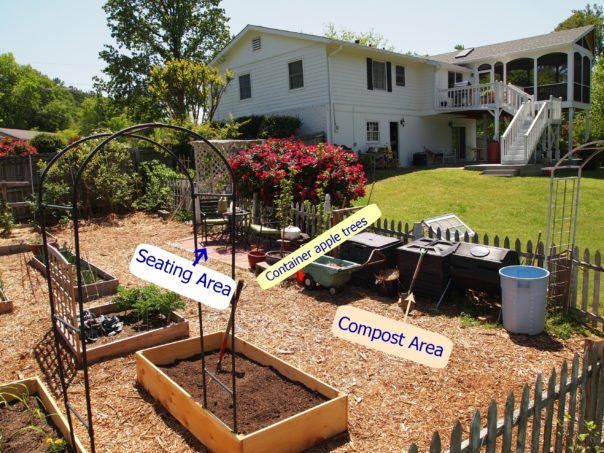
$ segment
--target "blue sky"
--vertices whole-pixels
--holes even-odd
[[[337,27],[360,31],[373,29],[386,37],[398,50],[413,51],[423,54],[436,54],[452,50],[455,44],[461,43],[469,47],[548,33],[574,9],[582,9],[588,0],[510,0],[495,2],[490,1],[452,0],[399,1],[384,0],[375,3],[352,0],[306,0],[298,3],[299,9],[290,1],[248,0],[223,0],[222,4],[230,18],[231,33],[236,34],[248,23],[314,34],[323,34],[327,22],[333,22]],[[74,85],[82,89],[92,89],[92,76],[101,74],[103,63],[98,57],[98,52],[111,41],[101,0],[0,0],[3,21],[0,30],[0,53],[13,52],[19,63],[30,64],[51,77],[59,77],[69,85]]]

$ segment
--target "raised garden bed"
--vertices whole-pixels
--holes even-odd
[[[0,256],[21,253],[30,251],[35,244],[40,244],[42,241],[41,236],[37,228],[28,227],[21,227],[13,228],[9,236],[5,237],[0,236]],[[48,242],[57,242],[57,239],[51,234],[47,232]]]
[[[256,452],[300,452],[337,434],[347,430],[347,395],[305,373],[246,341],[236,338],[237,365],[238,376],[237,380],[238,396],[238,424],[244,433],[234,433],[231,428],[232,422],[230,396],[215,384],[208,386],[208,410],[201,407],[199,390],[195,391],[191,383],[194,378],[201,383],[200,362],[200,337],[188,339],[136,352],[137,381],[198,439],[208,448],[216,453],[229,452],[249,453]],[[208,359],[206,366],[213,371],[215,362],[211,353],[219,349],[223,333],[218,332],[204,336]],[[243,412],[252,410],[253,399],[261,401],[266,412],[262,417],[250,413],[242,415]],[[293,403],[284,405],[277,400],[275,392],[281,392],[289,386],[287,398]],[[219,373],[220,378],[230,386],[231,373]],[[230,357],[223,359],[223,368],[230,370]],[[292,415],[288,411],[302,407]],[[215,413],[223,415],[226,420],[221,420]],[[276,379],[280,384],[268,384]],[[189,388],[194,394],[190,394],[183,386]],[[263,426],[258,424],[258,419],[263,420]]]
[[[82,289],[84,301],[88,301],[117,293],[118,283],[118,279],[100,268],[82,259],[81,260],[81,265],[83,280],[83,284]],[[34,254],[30,262],[32,266],[38,270],[44,275],[46,275],[46,260],[42,258],[41,254]],[[62,250],[61,253],[71,264],[75,263],[75,256],[69,251]]]
[[[0,282],[0,314],[8,313],[12,311],[14,307],[13,304],[12,300],[9,299]]]
[[[67,451],[74,451],[78,453],[85,453],[86,449],[75,436],[75,446],[71,444],[71,440],[67,420],[62,414],[57,404],[46,387],[37,377],[36,377],[0,386],[0,393],[9,405],[5,408],[0,402],[0,435],[2,435],[2,444],[0,444],[0,450],[4,452],[20,452],[49,451],[49,437],[54,442],[61,443],[56,439],[63,439],[68,445]],[[28,410],[20,399],[28,403]],[[19,396],[18,399],[11,395]]]
[[[160,327],[156,326],[150,330],[138,331],[126,324],[123,331],[115,336],[109,337],[103,337],[96,343],[87,344],[87,355],[88,363],[93,363],[98,362],[106,358],[130,353],[135,351],[189,336],[189,324],[187,320],[175,312],[171,312],[169,317],[165,326]],[[96,318],[101,315],[116,314],[121,314],[117,304],[113,303],[102,305],[90,309]]]

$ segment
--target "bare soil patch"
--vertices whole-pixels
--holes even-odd
[[[246,435],[318,405],[327,400],[324,396],[288,379],[269,366],[262,365],[236,353],[236,383],[238,395],[238,432]],[[179,361],[173,364],[160,366],[166,374],[201,404],[203,397],[201,381],[201,354]],[[208,409],[229,426],[233,427],[232,397],[212,379],[207,379],[207,397]],[[216,374],[226,385],[231,386],[231,354],[227,352],[223,358],[221,371]],[[213,372],[219,356],[218,352],[206,353],[206,367]]]

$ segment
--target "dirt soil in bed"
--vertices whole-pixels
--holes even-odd
[[[327,401],[322,395],[284,377],[271,367],[259,364],[236,353],[236,371],[238,432],[244,434],[251,433]],[[201,384],[200,363],[201,355],[197,355],[186,360],[181,360],[170,365],[160,366],[165,373],[198,401],[202,402],[203,394]],[[233,428],[232,396],[209,377],[207,383],[208,408],[226,424]],[[214,374],[230,388],[231,384],[231,353],[225,353],[222,362],[222,370]],[[206,367],[213,372],[218,361],[218,352],[206,353]]]
[[[338,305],[347,304],[401,321],[404,314],[398,305],[361,288],[347,285],[333,298],[324,290],[306,291],[293,286],[280,286],[262,291],[249,271],[237,268],[237,276],[246,282],[237,311],[237,335],[349,395],[349,432],[309,450],[313,452],[400,452],[414,442],[425,452],[435,429],[447,439],[455,421],[460,419],[466,437],[469,432],[469,421],[475,409],[485,413],[492,398],[502,409],[509,391],[514,391],[518,402],[525,382],[532,386],[539,373],[549,376],[550,371],[582,350],[583,337],[561,341],[543,334],[533,338],[508,334],[503,328],[463,327],[458,310],[452,303],[443,303],[439,312],[420,301],[408,320],[413,325],[447,336],[454,344],[448,367],[433,369],[335,338],[330,331]],[[90,372],[97,452],[206,452],[205,448],[146,392],[136,384],[135,358],[133,354],[90,366]],[[56,371],[52,363],[52,346],[46,281],[35,270],[29,280],[19,255],[0,256],[0,268],[7,293],[15,302],[15,311],[0,316],[0,383],[39,374],[51,387],[56,388]],[[80,233],[84,257],[119,278],[122,286],[142,286],[147,283],[131,275],[128,268],[136,246],[142,243],[152,244],[189,259],[194,256],[167,244],[177,239],[191,236],[191,225],[160,219],[154,216],[139,213],[125,217],[108,217],[83,224]],[[225,331],[230,312],[204,308],[204,332]],[[71,370],[70,394],[77,408],[85,414],[82,372]],[[198,335],[197,303],[190,301],[182,313],[190,322],[191,336]],[[230,276],[230,268],[210,255],[205,265]],[[71,241],[71,229],[53,232],[62,241]],[[87,437],[85,430],[78,426],[78,434],[83,442]]]
[[[109,336],[100,336],[93,342],[87,343],[92,346],[106,344],[140,334],[153,330],[169,326],[175,323],[173,321],[165,319],[160,319],[156,322],[152,322],[148,324],[141,321],[133,314],[123,314],[123,312],[119,312],[115,313],[109,313],[104,316],[110,316],[117,315],[120,321],[124,322],[122,331],[117,334]]]
[[[0,436],[2,437],[0,443],[0,451],[4,453],[10,453],[41,452],[46,451],[47,446],[46,441],[48,437],[54,440],[62,438],[61,434],[52,426],[46,423],[46,419],[43,420],[31,414],[26,408],[20,400],[6,407],[0,407]],[[31,409],[38,408],[44,410],[35,397],[29,397],[26,402]]]

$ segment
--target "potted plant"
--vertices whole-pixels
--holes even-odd
[[[397,295],[399,279],[399,270],[396,268],[392,269],[385,269],[376,274],[376,280],[375,282],[378,293],[382,296],[389,297],[393,297]]]
[[[276,216],[281,233],[280,250],[278,251],[270,251],[266,253],[266,260],[270,265],[274,264],[286,256],[290,252],[286,252],[285,248],[286,230],[291,224],[293,220],[292,215],[293,193],[293,180],[294,172],[292,172],[280,181],[280,191],[278,196],[275,201],[276,212]]]

